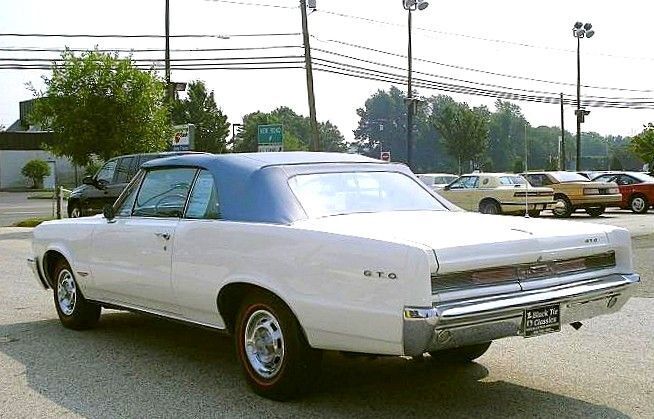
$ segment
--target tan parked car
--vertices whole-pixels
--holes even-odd
[[[523,174],[530,184],[537,187],[544,186],[554,189],[554,199],[557,205],[552,209],[554,216],[561,218],[569,217],[576,209],[583,208],[592,217],[597,217],[604,213],[606,206],[613,207],[620,206],[622,196],[616,183],[610,182],[593,182],[578,173],[561,171],[552,171],[550,172],[531,172]]]
[[[523,177],[514,174],[498,173],[474,173],[459,177],[458,179],[437,192],[456,205],[467,210],[490,214],[517,213],[524,213],[526,206],[530,216],[538,216],[542,210],[551,209],[554,204],[553,197],[553,192],[552,188],[530,186]]]

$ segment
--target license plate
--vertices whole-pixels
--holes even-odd
[[[525,310],[523,317],[523,329],[525,337],[531,337],[554,332],[559,332],[561,328],[560,319],[560,304],[537,307]]]

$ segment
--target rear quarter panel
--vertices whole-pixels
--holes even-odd
[[[217,297],[221,288],[231,283],[249,283],[267,289],[285,301],[298,319],[311,345],[315,348],[384,354],[402,354],[402,311],[405,305],[429,306],[431,302],[429,257],[422,248],[350,236],[303,230],[289,226],[221,221],[199,221],[183,220],[176,233],[173,261],[173,284],[179,303],[185,310],[188,317],[200,322],[225,327],[217,309]],[[365,269],[396,274],[397,279],[364,276]]]

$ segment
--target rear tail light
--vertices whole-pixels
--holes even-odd
[[[584,195],[599,195],[600,192],[598,188],[584,188],[583,191]]]

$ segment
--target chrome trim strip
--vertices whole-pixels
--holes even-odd
[[[107,300],[89,300],[95,303],[102,305],[106,305],[113,309],[123,309],[128,311],[135,312],[158,317],[166,319],[199,326],[221,331],[226,331],[226,328],[222,328],[212,324],[197,321],[186,318],[172,313],[143,308],[138,306]]]

